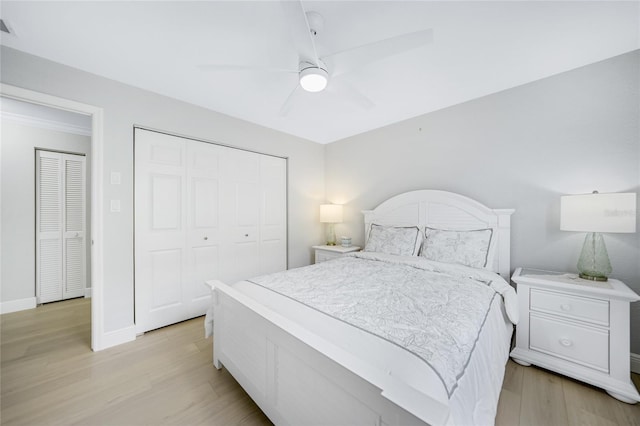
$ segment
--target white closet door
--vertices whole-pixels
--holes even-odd
[[[261,155],[260,160],[260,186],[261,190],[260,209],[260,265],[259,270],[261,275],[285,270],[287,266],[287,191],[286,159]]]
[[[224,259],[221,276],[222,280],[230,283],[269,273],[285,270],[287,266],[287,240],[286,159],[237,150],[228,149],[223,153],[224,157],[221,177],[221,203],[225,206],[221,213],[224,233],[223,239],[227,242],[227,248],[222,254]]]
[[[182,298],[185,292],[186,218],[184,210],[186,205],[186,144],[184,139],[163,134],[135,129],[135,196],[136,200],[135,219],[135,303],[136,332],[140,333],[187,319],[187,308]]]
[[[37,150],[36,155],[36,268],[36,291],[38,298],[38,303],[45,303],[62,299],[63,270],[62,243],[62,220],[63,216],[62,195],[63,191],[62,180],[62,154]]]
[[[135,128],[135,305],[136,331],[140,333],[204,314],[210,305],[210,292],[204,284],[205,280],[218,279],[230,283],[267,273],[286,269],[286,160],[218,145],[200,142]]]
[[[84,296],[84,292],[86,285],[86,230],[85,223],[86,213],[85,209],[86,203],[86,190],[85,173],[86,160],[85,156],[71,155],[63,155],[64,172],[63,176],[64,188],[63,256],[64,260],[63,275],[62,298],[65,299]]]
[[[189,318],[204,315],[210,304],[210,290],[203,283],[207,280],[219,277],[221,242],[219,208],[219,197],[220,147],[210,144],[187,141],[187,196],[188,200],[187,239],[187,245],[188,255],[187,260],[185,296]]]
[[[259,230],[260,155],[255,153],[227,148],[223,153],[221,189],[221,203],[224,207],[221,211],[221,217],[223,233],[223,241],[226,242],[220,278],[223,282],[232,283],[251,277],[259,275]]]
[[[36,150],[36,226],[37,232],[36,255],[36,290],[39,303],[44,303],[83,296],[86,283],[86,245],[85,238],[86,230],[85,217],[86,185],[85,156]]]

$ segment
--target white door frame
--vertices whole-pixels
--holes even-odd
[[[95,351],[105,349],[103,279],[104,258],[103,225],[103,121],[104,113],[102,108],[5,84],[0,82],[0,93],[5,97],[78,113],[92,116],[91,153],[91,226],[91,281],[92,287],[91,310],[91,348]]]

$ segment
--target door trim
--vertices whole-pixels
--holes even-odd
[[[134,124],[134,132],[136,128],[137,129],[158,133],[166,135],[195,141],[239,150],[272,157],[288,160],[289,156],[282,156],[268,153],[261,151],[254,150],[220,142],[181,134],[140,125]]]
[[[92,192],[91,197],[91,268],[92,295],[91,302],[91,349],[97,351],[132,339],[127,339],[120,342],[114,342],[110,339],[106,339],[106,334],[104,328],[104,242],[103,238],[104,228],[103,194],[104,190],[103,173],[103,138],[104,112],[102,108],[6,84],[0,82],[0,91],[2,96],[91,116],[92,120],[91,141],[92,158],[90,179]]]

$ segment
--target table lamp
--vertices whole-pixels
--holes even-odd
[[[327,223],[327,227],[326,236],[327,241],[326,244],[331,246],[336,245],[336,238],[334,224],[342,222],[343,212],[342,205],[332,204],[321,204],[320,207],[320,223]]]
[[[612,269],[602,233],[636,233],[636,193],[609,193],[601,194],[595,191],[591,194],[573,195],[566,195],[561,197],[561,208],[560,229],[566,231],[589,232],[586,236],[577,266],[580,278],[598,281],[607,281]]]

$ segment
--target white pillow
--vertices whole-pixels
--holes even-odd
[[[449,263],[455,263],[477,268],[483,268],[487,265],[492,234],[493,230],[491,228],[467,231],[445,230],[425,227],[425,237],[420,255],[431,260]]]
[[[369,237],[366,243],[364,251],[371,252],[376,252],[396,255],[411,256],[416,256],[419,250],[421,241],[421,234],[418,227],[397,227],[372,224],[370,230]]]

